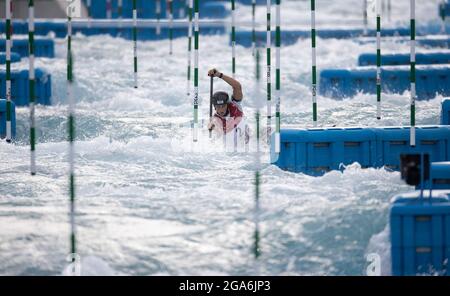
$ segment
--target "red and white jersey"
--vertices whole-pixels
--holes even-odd
[[[222,126],[222,130],[226,133],[227,133],[233,130],[242,120],[244,115],[243,110],[241,105],[239,101],[232,100],[231,102],[227,104],[228,108],[227,114],[224,116],[220,116],[217,112],[214,116],[215,123]]]

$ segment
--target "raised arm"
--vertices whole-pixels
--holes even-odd
[[[216,69],[212,69],[208,71],[208,75],[210,76],[214,75],[214,76],[222,79],[230,85],[233,89],[233,96],[236,101],[241,101],[243,98],[242,87],[240,83],[236,80],[220,72]]]

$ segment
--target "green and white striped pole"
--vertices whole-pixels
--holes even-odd
[[[30,168],[31,175],[36,175],[36,157],[35,153],[36,141],[35,111],[35,69],[34,62],[35,64],[34,41],[34,27],[35,29],[34,20],[34,0],[29,0],[29,17],[28,21],[29,35],[29,90],[30,95],[29,99],[30,111],[30,147],[31,151]]]
[[[169,23],[169,54],[172,55],[173,51],[173,0],[168,0],[168,5]]]
[[[266,39],[267,73],[267,143],[270,144],[271,126],[272,109],[271,102],[271,0],[267,0],[267,32]]]
[[[235,78],[236,70],[235,47],[236,43],[235,30],[235,0],[231,0],[231,18],[232,22],[231,27],[232,25],[231,32],[231,36],[232,56],[232,76],[234,80]]]
[[[71,231],[70,238],[71,254],[76,254],[76,240],[75,217],[75,183],[74,160],[74,152],[75,130],[75,126],[74,103],[72,91],[73,83],[73,66],[72,43],[72,27],[71,14],[68,10],[67,36],[67,40],[68,44],[67,49],[67,96],[69,105],[68,108],[68,126],[69,148],[68,156],[69,162],[69,172],[70,176],[69,183],[70,207],[70,227]]]
[[[91,10],[92,0],[87,0],[87,6],[88,22],[88,26],[90,29],[91,25]]]
[[[261,159],[260,142],[260,97],[259,93],[260,75],[260,58],[259,51],[256,51],[256,81],[255,86],[256,108],[256,114],[255,118],[256,124],[256,142],[255,165],[255,213],[254,211],[255,219],[255,226],[254,239],[253,254],[256,260],[260,255],[260,241],[259,218],[260,182]]]
[[[444,34],[445,34],[446,28],[446,15],[445,8],[446,0],[442,0],[440,4],[440,6],[439,15],[442,21],[441,24],[441,33]]]
[[[377,41],[377,66],[376,75],[377,95],[377,119],[380,120],[381,118],[381,9],[380,5],[382,0],[376,0],[376,4],[377,24],[377,31],[376,35]]]
[[[121,19],[122,19],[123,15],[123,0],[118,0],[118,18]]]
[[[119,22],[119,28],[122,28],[123,9],[123,0],[118,0],[118,5],[117,10]]]
[[[368,10],[368,5],[367,0],[363,0],[363,15],[364,31],[363,35],[367,35],[368,31],[368,13],[367,8]]]
[[[112,5],[111,0],[107,0],[106,5],[106,15],[107,19],[112,19]]]
[[[134,88],[138,88],[138,76],[137,78],[138,72],[138,66],[137,47],[137,9],[136,0],[133,0],[133,42],[134,62]]]
[[[195,25],[194,36],[194,103],[194,126],[193,141],[196,142],[198,141],[198,102],[199,98],[198,77],[199,53],[199,0],[195,0],[194,5],[194,21]]]
[[[187,97],[189,101],[191,97],[191,67],[192,47],[192,16],[193,4],[193,0],[187,0],[189,1],[188,6],[188,19],[189,17],[188,25],[188,41],[187,62]]]
[[[410,57],[410,76],[411,80],[410,101],[410,121],[411,125],[410,134],[410,144],[413,148],[416,144],[415,116],[416,84],[416,72],[415,65],[416,61],[415,56],[415,26],[416,28],[415,21],[415,0],[410,0],[410,17],[411,35],[410,48],[411,52]]]
[[[275,153],[280,153],[280,139],[281,117],[281,112],[280,108],[281,102],[281,92],[280,94],[281,86],[281,82],[280,63],[281,55],[280,51],[281,41],[281,9],[280,5],[282,0],[276,0],[276,41],[275,39],[276,47],[276,62],[275,60],[276,68],[276,85],[275,89],[276,105],[276,120],[275,141],[275,145],[274,149]]]
[[[312,92],[313,114],[313,121],[314,127],[317,127],[317,77],[316,54],[316,38],[315,15],[315,0],[311,0],[311,27],[312,61]]]
[[[156,0],[156,16],[157,20],[156,33],[158,35],[160,35],[161,31],[160,23],[161,13],[161,0]]]
[[[252,0],[252,55],[255,56],[256,46],[256,31],[255,26],[256,28],[256,14],[255,16],[256,10],[256,0]]]
[[[6,106],[6,141],[11,144],[12,140],[12,128],[11,121],[12,117],[11,96],[11,49],[12,25],[11,21],[12,13],[12,4],[11,0],[6,0],[6,10],[5,8],[6,14],[6,101],[7,99]]]

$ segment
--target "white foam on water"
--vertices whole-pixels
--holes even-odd
[[[252,252],[254,229],[254,155],[239,153],[224,153],[220,140],[212,144],[204,127],[201,133],[206,140],[193,145],[190,127],[193,114],[192,100],[185,96],[187,39],[174,39],[174,56],[168,56],[168,41],[138,42],[140,89],[133,89],[133,42],[107,36],[84,37],[79,35],[73,39],[75,78],[74,95],[76,102],[76,201],[77,247],[84,267],[82,275],[246,275],[256,273],[270,275],[363,275],[366,265],[365,254],[372,248],[381,252],[384,262],[388,262],[388,242],[383,231],[387,223],[389,200],[393,195],[412,190],[400,181],[399,174],[382,169],[363,169],[357,164],[349,165],[344,172],[330,172],[320,178],[287,172],[266,163],[262,171],[261,198],[261,255],[259,264],[255,263]],[[69,248],[67,134],[66,69],[64,40],[57,40],[56,59],[37,59],[37,65],[52,73],[54,107],[37,107],[38,144],[37,153],[38,176],[29,176],[28,108],[17,108],[17,144],[0,144],[0,275],[62,275],[66,269]],[[340,101],[318,96],[319,126],[384,126],[409,124],[409,94],[383,96],[383,120],[376,121],[376,96],[364,94]],[[282,127],[311,127],[310,58],[310,40],[299,40],[296,44],[282,48]],[[200,120],[205,124],[209,117],[209,81],[207,70],[213,66],[226,73],[231,73],[231,53],[228,36],[202,36],[200,40],[199,80],[200,102]],[[361,44],[348,40],[317,40],[318,69],[355,67],[357,56],[365,52],[376,52],[375,44]],[[237,76],[243,86],[245,112],[251,128],[255,130],[254,113],[257,100],[265,101],[265,80],[259,85],[261,97],[254,97],[254,64],[250,49],[236,46]],[[351,0],[345,5],[332,1],[318,2],[318,26],[354,25],[361,16],[355,7],[361,1]],[[441,96],[432,100],[417,102],[417,124],[434,124],[438,122]],[[309,8],[307,2],[283,1],[283,22],[309,22],[309,10],[296,12],[295,7]],[[425,22],[435,18],[437,1],[419,1],[417,18]],[[407,23],[407,3],[394,2],[393,26]],[[408,51],[393,43],[386,43],[386,52]],[[250,19],[249,7],[239,6],[239,18]],[[231,87],[216,79],[215,90],[231,91]],[[265,6],[257,9],[258,19],[265,20]],[[13,67],[28,68],[26,58]],[[261,61],[265,61],[265,51],[261,50]],[[262,117],[263,127],[266,120],[264,111]],[[266,68],[262,65],[262,77]]]

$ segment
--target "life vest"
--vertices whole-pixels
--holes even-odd
[[[217,112],[214,116],[217,121],[218,118],[222,124],[222,128],[224,133],[227,133],[231,131],[237,126],[238,126],[242,119],[244,115],[240,102],[236,101],[234,99],[229,103],[227,105],[227,114],[224,116],[220,116]]]

